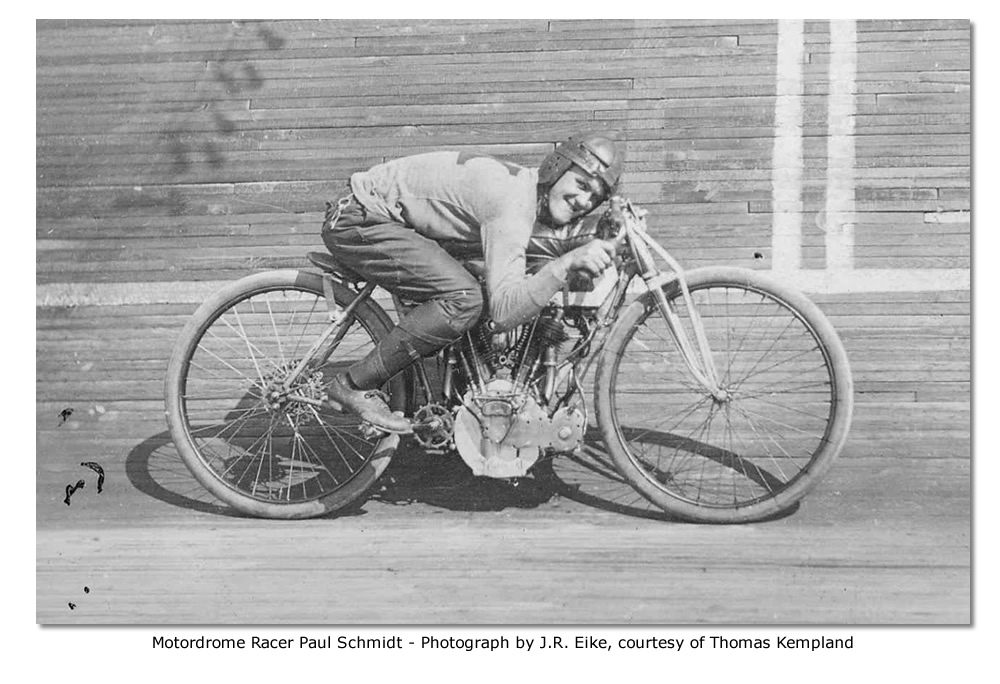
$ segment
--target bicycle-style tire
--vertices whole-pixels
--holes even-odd
[[[720,379],[730,394],[721,402],[699,384],[685,366],[651,292],[641,296],[620,313],[599,359],[596,383],[598,421],[604,441],[619,471],[642,496],[676,517],[695,522],[734,523],[757,521],[782,514],[802,499],[830,468],[847,438],[853,407],[853,384],[846,352],[831,323],[815,304],[796,291],[757,272],[738,268],[714,267],[687,271],[686,280],[697,312],[702,321]],[[686,303],[676,279],[662,286],[667,299],[694,340]]]
[[[268,518],[291,519],[314,517],[341,509],[368,491],[389,463],[399,439],[395,435],[374,441],[360,435],[357,416],[336,412],[325,406],[294,402],[277,409],[266,400],[264,387],[288,372],[330,322],[320,275],[304,271],[284,270],[254,274],[226,286],[201,305],[183,329],[168,367],[165,384],[166,414],[170,433],[181,457],[198,482],[219,499],[245,514]],[[320,373],[307,374],[297,392],[321,398],[325,378],[360,358],[392,328],[391,318],[370,299],[357,306],[352,324]],[[402,410],[405,399],[404,380],[399,375],[387,385],[392,410]],[[339,305],[346,306],[357,293],[334,281],[332,290]]]

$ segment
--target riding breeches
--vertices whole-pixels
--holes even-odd
[[[335,221],[324,223],[322,235],[325,245],[344,265],[402,299],[415,302],[416,306],[400,319],[399,324],[365,358],[348,368],[349,379],[358,389],[376,389],[419,357],[426,356],[458,338],[478,321],[483,309],[483,296],[481,286],[474,276],[436,242],[393,220],[370,214],[353,197]]]

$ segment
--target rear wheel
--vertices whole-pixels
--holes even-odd
[[[365,356],[393,324],[382,309],[369,300],[358,307],[347,331],[324,366],[302,374],[290,389],[283,388],[283,381],[330,322],[320,275],[297,271],[275,271],[250,276],[227,286],[202,305],[185,327],[170,362],[166,380],[166,412],[171,435],[184,462],[199,482],[217,497],[245,514],[273,518],[300,518],[316,516],[342,508],[367,491],[388,464],[399,438],[369,439],[361,435],[356,415],[336,413],[323,403],[325,385],[333,375]],[[401,374],[388,387],[392,410],[402,410],[405,394]],[[356,293],[336,283],[333,290],[338,304],[346,307]]]
[[[604,438],[619,470],[642,495],[671,514],[694,521],[728,523],[753,521],[776,515],[800,501],[830,467],[846,440],[853,406],[852,381],[846,354],[834,329],[822,312],[804,296],[755,272],[729,268],[705,268],[686,274],[693,303],[703,324],[725,394],[723,398],[713,397],[687,370],[651,293],[640,298],[619,316],[600,359],[597,377],[598,420]],[[663,286],[666,297],[691,335],[691,315],[676,281]]]

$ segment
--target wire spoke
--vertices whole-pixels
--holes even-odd
[[[272,359],[263,351],[246,335],[239,317],[237,309],[234,308],[233,311],[239,325],[240,330],[238,331],[229,324],[227,320],[222,322],[230,327],[236,333],[242,335],[248,350],[249,356],[258,372],[262,373],[254,350],[267,363],[274,369],[281,370],[281,365]],[[264,380],[263,373],[260,380]]]
[[[811,413],[779,402],[771,401],[758,397],[754,397],[753,400],[768,404],[774,406],[819,420],[825,421],[830,417],[827,415],[820,415]]]
[[[277,329],[277,324],[275,320],[271,305],[270,299],[267,292],[263,294],[263,295],[268,311],[269,318],[273,329],[276,343],[278,347],[279,355],[283,365],[288,362],[285,358],[281,343],[281,339]]]
[[[350,471],[352,467],[345,457],[341,449],[337,448],[337,442],[331,434],[327,427],[314,407],[309,407],[331,444],[336,450],[339,456]],[[359,451],[346,439],[347,431],[341,431],[335,425],[328,426],[335,431],[338,435],[341,435],[342,442],[355,452],[362,461],[366,461],[366,457]]]
[[[809,354],[818,349],[818,346],[811,349],[799,352],[789,357],[780,360],[771,365],[756,372],[745,376],[733,386],[733,390],[738,389],[751,377],[757,376],[785,363],[792,361],[806,354]],[[790,374],[795,371],[789,371]],[[823,366],[825,368],[825,360]]]
[[[248,422],[250,418],[261,415],[267,415],[267,409],[261,406],[256,406],[241,410],[242,414],[221,424],[226,426],[217,434],[211,437],[218,438],[231,428]],[[218,429],[221,425],[217,423],[195,429],[189,429],[189,432],[192,436],[204,431],[212,429]]]
[[[763,442],[761,445],[768,453],[770,461],[777,469],[780,475],[782,482],[786,483],[791,480],[785,475],[781,460],[777,459],[771,452]],[[794,464],[794,459],[773,436],[772,432],[762,427],[761,430],[770,442],[776,446],[788,458],[783,462]],[[738,412],[743,413],[746,420],[756,434],[760,434],[752,419],[746,413],[738,407],[734,407]]]
[[[687,406],[691,407],[674,423],[665,431],[669,434],[678,426],[690,415],[702,405],[711,400],[711,396],[704,396]],[[675,416],[668,414],[663,420],[657,423],[633,437],[628,441],[637,442],[647,435],[658,430],[662,425]]]
[[[705,389],[701,385],[691,381],[691,372],[686,364],[676,363],[670,359],[665,351],[659,351],[652,349],[644,342],[641,339],[633,338],[643,349],[644,352],[658,356],[669,366],[676,369],[676,375],[671,378],[692,391],[702,391]],[[679,354],[681,354],[676,341],[659,333],[656,329],[650,327],[645,329],[652,334],[666,343]]]
[[[319,302],[319,297],[314,297],[312,306],[309,311],[304,325],[302,325],[299,336],[295,343],[294,351],[293,355],[298,358],[299,354],[299,349],[311,322],[317,306]]]
[[[789,377],[759,388],[753,392],[729,390],[732,395],[741,399],[751,399],[760,396],[772,396],[776,394],[789,394],[801,390],[816,388],[829,388],[833,385],[829,379],[821,381],[810,382],[779,389],[782,383],[799,378],[801,374],[797,372],[790,372],[785,375],[791,376]]]
[[[650,320],[650,308],[642,312],[619,354],[609,383],[616,424],[630,424],[628,429],[617,428],[625,453],[645,475],[634,485],[669,511],[677,501],[679,514],[702,520],[690,507],[740,510],[731,520],[745,520],[742,511],[773,497],[792,480],[802,477],[807,465],[822,449],[830,422],[834,420],[832,403],[835,399],[834,373],[824,341],[813,320],[762,285],[702,282],[692,286],[690,308],[678,292],[670,299],[682,320],[711,347],[724,394],[713,398],[683,368],[668,330]],[[649,358],[662,365],[663,372],[650,373]],[[660,398],[659,412],[652,406]],[[665,495],[657,500],[656,488]],[[707,513],[703,519],[718,519]]]
[[[350,484],[353,477],[370,459],[373,444],[310,403],[323,393],[319,369],[309,369],[297,382],[291,394],[300,395],[307,401],[278,397],[274,405],[264,400],[264,390],[270,382],[277,382],[297,364],[300,351],[310,347],[329,326],[321,299],[316,293],[293,285],[277,284],[248,294],[221,309],[204,325],[198,345],[188,356],[181,394],[187,438],[213,477],[247,498],[284,504],[321,498]],[[373,338],[363,315],[345,324],[341,341],[330,352],[330,365],[353,363],[373,347]]]
[[[755,463],[749,460],[753,450],[750,447],[743,439],[739,433],[733,430],[733,433],[740,442],[745,450],[745,455],[740,458],[740,463],[744,468],[742,472],[746,476],[750,477],[745,468],[745,464],[749,463],[754,470],[758,478],[763,481],[761,485],[770,491],[775,491],[770,484],[771,477],[767,477],[768,473],[764,471]],[[752,430],[756,431],[751,421],[748,420]],[[752,481],[758,482],[757,478]]]
[[[757,417],[757,418],[791,430],[805,434],[810,434],[809,432],[797,427],[777,420],[749,410],[743,407],[737,406],[733,406],[735,408],[749,418],[750,415]]]
[[[218,360],[225,366],[229,368],[239,376],[250,382],[252,385],[256,385],[260,379],[259,377],[256,378],[237,368],[228,361],[220,356],[203,344],[199,344],[198,350]],[[217,338],[212,332],[208,334],[226,344],[221,338]],[[201,369],[192,360],[191,364]]]
[[[767,356],[775,347],[780,340],[796,321],[797,319],[792,317],[776,338],[772,341],[770,346],[762,353],[760,357],[747,373],[744,377],[742,381],[738,381],[737,385],[742,384],[748,378],[754,375],[754,372]],[[783,363],[784,361],[778,362]]]

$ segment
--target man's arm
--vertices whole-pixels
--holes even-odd
[[[570,262],[565,255],[552,260],[534,274],[526,276],[526,250],[533,226],[534,214],[533,209],[528,212],[513,212],[495,217],[481,225],[485,260],[489,311],[494,324],[501,330],[508,330],[533,318],[565,284],[570,268]]]
[[[616,251],[615,241],[593,239],[552,260],[532,275],[526,275],[526,249],[532,225],[525,232],[517,220],[499,221],[495,224],[491,222],[483,225],[484,247],[486,258],[488,297],[491,318],[500,330],[508,330],[533,318],[566,283],[570,272],[581,271],[596,277],[611,265]]]

